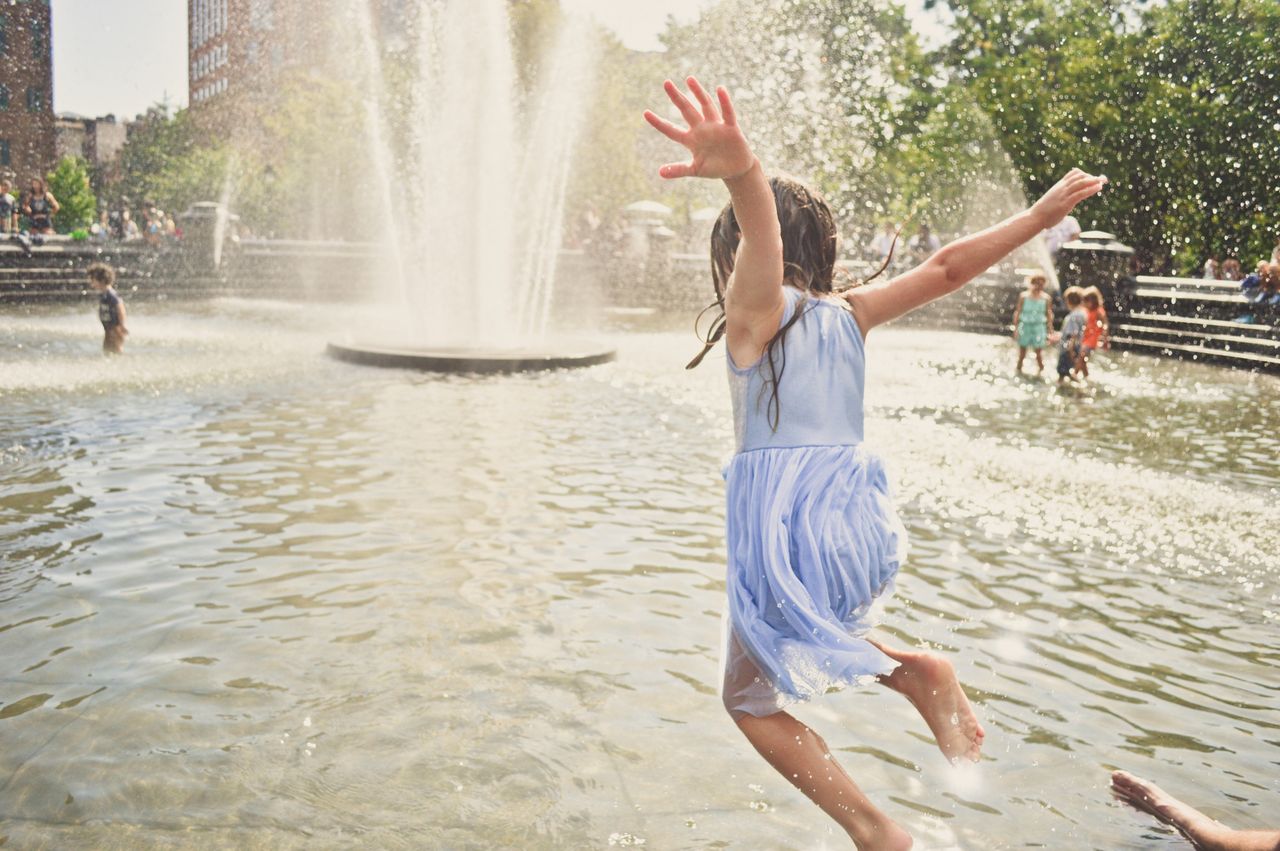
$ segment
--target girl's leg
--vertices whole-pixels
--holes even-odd
[[[1037,366],[1037,373],[1039,374],[1043,372],[1044,368],[1043,349],[1037,348],[1035,351]]]
[[[844,828],[860,851],[875,849],[909,849],[913,845],[910,835],[875,806],[863,793],[830,752],[824,739],[785,711],[762,717],[733,712],[734,719],[739,728],[759,753],[780,773]]]
[[[1024,360],[1026,355],[1026,348],[1019,346],[1018,357],[1016,369],[1018,372],[1022,372]]]
[[[978,721],[949,661],[933,653],[898,650],[876,641],[870,642],[900,665],[892,674],[880,677],[880,682],[907,697],[928,724],[944,756],[954,764],[962,758],[975,762],[979,761],[985,732]]]
[[[909,849],[912,844],[911,836],[871,803],[832,755],[821,737],[789,714],[781,711],[759,718],[738,710],[739,701],[763,680],[763,675],[747,654],[726,622],[724,679],[721,693],[725,706],[739,728],[759,753],[779,772],[840,825],[860,849]]]

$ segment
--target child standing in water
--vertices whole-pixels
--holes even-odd
[[[1059,336],[1060,353],[1057,368],[1059,384],[1068,378],[1075,380],[1077,376],[1073,374],[1080,366],[1082,341],[1087,318],[1082,306],[1083,289],[1073,286],[1064,291],[1063,298],[1069,312],[1065,318]]]
[[[1089,374],[1088,361],[1094,351],[1099,347],[1110,348],[1109,327],[1101,290],[1095,285],[1082,290],[1082,304],[1085,314],[1085,326],[1082,334],[1079,364],[1081,375],[1087,379]]]
[[[1021,372],[1028,348],[1034,349],[1037,365],[1037,372],[1042,374],[1044,367],[1042,350],[1047,344],[1048,330],[1052,322],[1052,310],[1050,301],[1044,292],[1047,278],[1042,274],[1035,274],[1029,278],[1028,289],[1019,295],[1013,321],[1015,328],[1015,340],[1019,348],[1016,371]]]
[[[114,270],[106,264],[94,263],[85,272],[91,287],[99,294],[99,306],[98,315],[104,329],[103,351],[107,354],[122,354],[125,338],[129,333],[126,326],[126,312],[124,302],[114,289],[115,275]]]
[[[669,80],[664,88],[688,125],[682,128],[647,111],[644,117],[659,131],[688,149],[692,160],[661,167],[664,178],[698,177],[723,180],[732,198],[713,228],[711,252],[717,303],[722,310],[694,367],[722,336],[726,339],[738,452],[727,466],[727,610],[722,699],[734,721],[761,755],[835,820],[861,849],[904,849],[913,844],[910,835],[870,802],[833,757],[821,737],[783,710],[840,686],[877,681],[904,695],[922,715],[947,760],[978,760],[984,733],[948,661],[934,653],[898,649],[868,638],[874,604],[889,592],[904,556],[905,531],[892,505],[883,464],[863,447],[864,338],[871,329],[959,288],[1100,190],[1105,180],[1074,169],[1029,210],[941,249],[922,264],[893,280],[836,293],[832,286],[838,235],[829,207],[817,192],[791,179],[767,176],[737,124],[729,94],[720,87],[717,104],[692,77],[687,79],[695,103]]]

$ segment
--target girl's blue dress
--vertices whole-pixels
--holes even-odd
[[[891,672],[898,664],[862,637],[873,625],[875,604],[888,596],[905,555],[906,533],[891,503],[887,478],[881,461],[862,446],[865,350],[857,322],[843,301],[817,299],[784,285],[787,303],[781,324],[803,311],[774,352],[781,376],[777,430],[769,425],[770,372],[766,360],[740,368],[728,357],[737,451],[725,470],[727,489],[727,609],[722,696],[730,712],[765,716],[829,690]]]

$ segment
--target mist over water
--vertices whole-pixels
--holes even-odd
[[[724,569],[721,466],[733,444],[720,352],[693,373],[682,369],[692,344],[685,315],[612,331],[620,361],[590,370],[481,380],[359,368],[321,358],[324,341],[352,318],[348,308],[222,299],[192,306],[136,305],[128,357],[103,360],[91,316],[67,307],[1,318],[0,650],[11,664],[0,684],[0,831],[14,847],[131,848],[180,838],[184,847],[603,847],[643,838],[647,847],[842,848],[824,819],[754,755],[723,714],[715,688]],[[1093,388],[1073,393],[1011,374],[1012,352],[1000,338],[885,328],[869,338],[868,439],[888,459],[912,548],[885,630],[897,642],[937,646],[955,661],[988,730],[987,759],[971,774],[950,772],[910,707],[882,688],[844,693],[805,710],[865,790],[928,848],[1149,847],[1150,822],[1109,801],[1106,772],[1116,766],[1153,777],[1235,827],[1266,826],[1276,794],[1280,531],[1267,518],[1280,490],[1280,462],[1259,437],[1280,428],[1276,378],[1137,357],[1103,356]]]
[[[562,22],[524,95],[514,62],[507,1],[437,2],[418,0],[409,17],[411,49],[388,53],[379,42],[368,2],[349,0],[358,35],[360,78],[367,81],[369,158],[378,176],[386,262],[381,264],[392,281],[387,318],[395,342],[412,346],[467,346],[515,348],[541,341],[547,328],[571,160],[586,105],[592,98],[591,80],[596,48],[584,21],[567,16]],[[403,81],[394,96],[385,81],[392,76]]]

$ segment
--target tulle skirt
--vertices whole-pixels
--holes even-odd
[[[737,454],[726,467],[728,556],[726,625],[722,649],[724,704],[731,712],[765,716],[842,686],[869,681],[894,669],[897,664],[863,637],[874,624],[884,600],[892,593],[897,572],[905,557],[906,533],[891,502],[888,480],[881,461],[859,445],[756,449]]]

